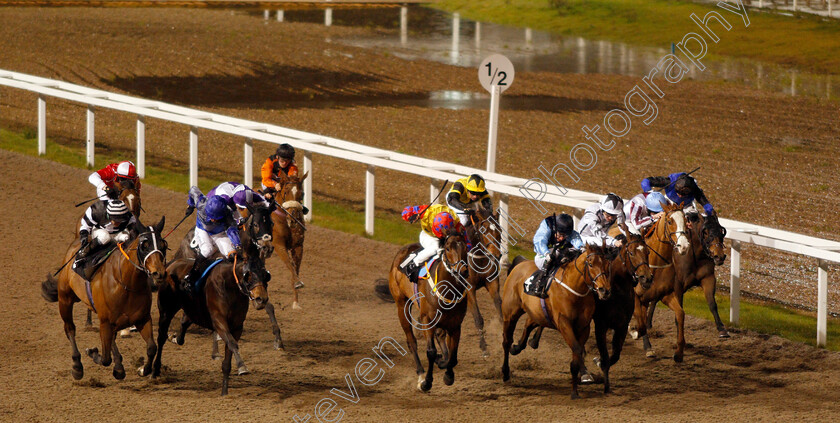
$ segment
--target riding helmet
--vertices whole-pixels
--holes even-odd
[[[555,228],[558,233],[568,236],[573,232],[574,228],[574,224],[573,219],[570,215],[565,213],[561,213],[555,217]]]
[[[226,215],[227,210],[227,206],[225,201],[222,197],[214,195],[207,199],[204,210],[208,220],[219,220],[223,219]]]
[[[613,215],[617,215],[621,213],[623,205],[622,199],[617,195],[613,193],[609,193],[601,200],[600,205],[601,210],[609,214]]]
[[[687,174],[681,174],[674,182],[674,188],[678,193],[683,192],[691,191],[696,187],[696,183],[694,179]]]
[[[285,143],[278,146],[276,150],[276,155],[280,158],[286,159],[287,160],[291,160],[295,158],[295,149],[289,144]]]
[[[124,202],[120,200],[109,200],[106,209],[107,214],[110,220],[115,220],[120,221],[128,219],[130,216],[130,212],[128,208]]]
[[[468,179],[465,189],[473,194],[482,194],[486,191],[485,186],[485,181],[480,175],[476,174],[472,174]]]
[[[651,191],[645,199],[645,203],[648,211],[657,213],[663,211],[662,204],[668,204],[668,200],[660,193],[655,191]]]
[[[433,236],[434,235],[439,238],[445,237],[452,228],[454,227],[455,223],[453,216],[447,212],[437,213],[433,220],[432,227]]]
[[[118,164],[115,172],[118,177],[130,179],[137,179],[138,177],[135,165],[130,161],[123,161]]]

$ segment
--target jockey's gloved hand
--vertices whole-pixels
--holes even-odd
[[[188,206],[185,212],[185,217],[190,216],[193,212],[195,208],[194,206]]]
[[[124,231],[119,233],[114,237],[115,242],[119,243],[123,243],[129,240],[129,233],[126,231]]]

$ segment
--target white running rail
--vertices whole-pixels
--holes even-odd
[[[527,184],[531,180],[445,162],[418,157],[264,123],[246,120],[160,102],[108,92],[55,80],[8,71],[0,69],[0,85],[38,93],[38,154],[46,153],[46,97],[55,97],[87,105],[87,162],[90,167],[94,164],[94,123],[96,107],[134,113],[137,117],[137,169],[141,178],[145,176],[145,124],[148,117],[190,126],[189,147],[189,173],[191,186],[198,182],[198,129],[204,129],[236,135],[243,137],[244,182],[249,185],[253,183],[253,139],[276,144],[288,143],[304,151],[304,170],[311,173],[304,183],[306,206],[311,209],[312,189],[313,153],[339,158],[366,164],[365,228],[368,234],[374,234],[375,169],[380,167],[430,178],[430,197],[434,197],[438,189],[437,184],[443,180],[453,181],[466,175],[478,173],[485,177],[487,189],[500,194],[500,226],[503,230],[501,243],[506,251],[511,225],[523,236],[525,231],[511,219],[508,213],[510,196],[570,207],[580,211],[600,199],[602,195],[570,189],[564,196],[552,189],[548,192],[532,189],[536,184]],[[720,219],[721,224],[728,229],[727,238],[731,239],[731,291],[730,322],[739,324],[740,298],[740,253],[742,244],[751,244],[816,258],[818,265],[817,345],[825,346],[827,330],[827,276],[828,262],[840,263],[840,242],[823,239],[727,219]]]

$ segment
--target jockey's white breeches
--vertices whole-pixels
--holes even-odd
[[[419,236],[419,241],[422,247],[422,249],[417,252],[413,262],[418,265],[422,265],[427,260],[435,255],[438,251],[440,247],[440,241],[435,237],[422,230]]]
[[[194,237],[191,243],[191,247],[198,247],[200,254],[205,258],[209,258],[218,250],[223,256],[227,257],[229,253],[235,249],[232,242],[227,235],[226,232],[221,232],[217,234],[213,235],[202,229],[196,227]]]

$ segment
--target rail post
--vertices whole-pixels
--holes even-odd
[[[38,154],[43,156],[46,152],[46,103],[44,97],[39,94],[38,101]]]
[[[817,325],[817,347],[825,347],[827,340],[827,280],[828,262],[818,259],[818,302]]]
[[[136,128],[136,168],[139,178],[144,179],[145,177],[145,117],[138,114]]]
[[[309,173],[303,184],[304,194],[304,205],[309,209],[309,213],[305,217],[305,222],[311,222],[314,213],[312,204],[313,198],[312,188],[313,186],[313,172],[312,153],[309,151],[304,151],[304,171]]]
[[[190,126],[189,149],[189,180],[190,186],[198,186],[198,135],[196,127]]]
[[[247,137],[243,145],[243,164],[244,162],[243,176],[244,184],[250,187],[257,188],[253,184],[253,140]]]
[[[741,242],[736,240],[731,240],[731,252],[730,297],[730,323],[733,325],[739,325],[740,303],[740,276],[741,246]]]
[[[375,188],[375,167],[372,165],[368,165],[366,172],[365,218],[365,230],[366,234],[372,236],[374,233],[374,210]]]
[[[87,166],[91,167],[95,166],[94,147],[95,143],[94,139],[95,127],[94,125],[95,121],[95,110],[93,106],[89,104],[87,111],[87,131],[86,150]]]

